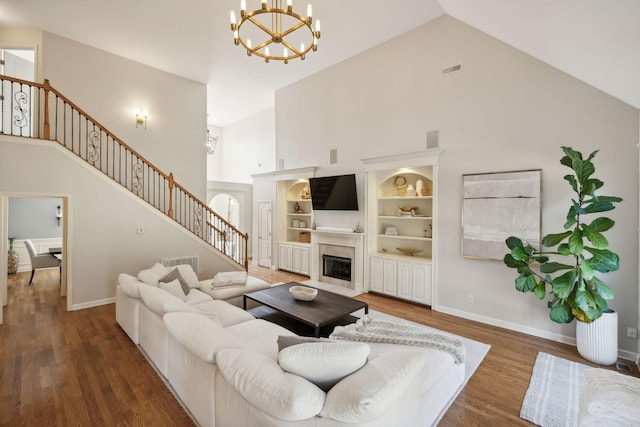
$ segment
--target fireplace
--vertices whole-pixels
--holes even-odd
[[[324,254],[322,255],[323,263],[323,271],[322,275],[324,276],[346,281],[351,281],[351,268],[352,262],[351,258],[340,257],[331,255]]]
[[[359,291],[363,291],[364,253],[364,234],[347,230],[318,227],[311,234],[310,279]]]

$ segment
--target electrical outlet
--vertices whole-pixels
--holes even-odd
[[[630,338],[637,338],[637,329],[632,327],[628,327],[627,330],[627,337]]]
[[[467,296],[467,303],[469,304],[473,304],[474,302],[474,296],[470,294],[468,295]]]

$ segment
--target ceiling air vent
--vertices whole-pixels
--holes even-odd
[[[442,74],[444,76],[461,71],[462,69],[462,64],[457,64],[443,69]]]

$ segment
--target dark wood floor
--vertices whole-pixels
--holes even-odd
[[[138,349],[116,323],[114,304],[67,313],[65,299],[60,297],[57,270],[37,271],[32,287],[27,285],[30,272],[9,276],[8,306],[4,308],[4,325],[0,327],[0,426],[193,426],[192,422]],[[442,420],[440,426],[486,426],[531,425],[518,417],[537,352],[541,351],[584,363],[573,347],[430,311],[426,308],[366,293],[358,298],[368,302],[372,309],[431,326],[490,344],[490,352]],[[303,280],[307,278],[283,272],[253,267],[251,273],[271,282]]]

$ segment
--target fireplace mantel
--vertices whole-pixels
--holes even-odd
[[[320,245],[329,245],[351,247],[355,249],[355,255],[352,266],[353,274],[354,289],[361,292],[364,291],[363,283],[364,273],[364,233],[357,233],[345,229],[329,228],[312,230],[311,233],[310,278],[319,282],[320,276],[320,268],[321,264]]]

